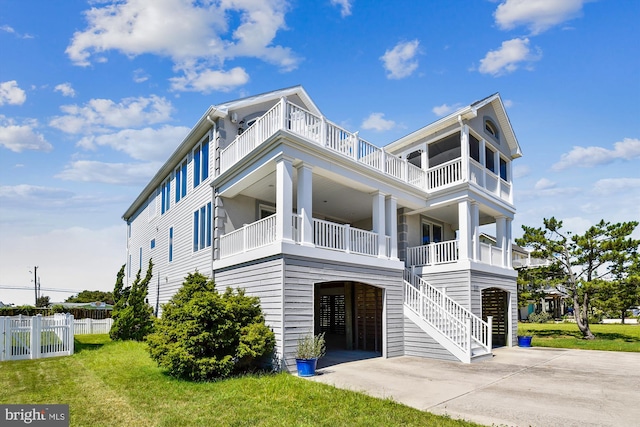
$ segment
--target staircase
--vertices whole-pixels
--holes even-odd
[[[404,276],[404,314],[408,318],[457,358],[464,363],[470,363],[492,355],[492,320],[490,316],[487,323],[427,282],[407,269],[405,269]]]

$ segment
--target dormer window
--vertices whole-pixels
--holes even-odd
[[[499,133],[498,128],[493,121],[487,118],[485,118],[484,124],[486,133],[487,133],[494,137],[496,141],[499,141]]]

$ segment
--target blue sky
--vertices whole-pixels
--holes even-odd
[[[58,301],[82,289],[111,290],[119,267],[125,260],[125,226],[120,216],[209,105],[298,84],[303,85],[324,115],[378,145],[384,145],[461,107],[500,91],[524,155],[514,163],[516,218],[513,234],[520,235],[520,224],[540,226],[544,217],[556,216],[577,233],[601,219],[613,222],[640,219],[640,1],[526,0],[487,1],[241,0],[66,0],[0,0],[0,302],[33,303],[32,267],[37,265],[43,293]]]

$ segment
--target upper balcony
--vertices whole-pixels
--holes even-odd
[[[407,160],[391,154],[359,137],[358,132],[352,133],[320,116],[312,113],[283,98],[220,152],[220,173],[223,173],[239,162],[262,143],[281,130],[287,131],[312,143],[339,154],[353,161],[367,166],[387,176],[404,182],[427,193],[431,193],[466,182],[473,183],[507,202],[512,203],[513,199],[511,183],[483,166],[468,155],[459,157],[432,167],[418,167]]]

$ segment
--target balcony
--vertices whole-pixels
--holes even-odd
[[[348,253],[375,257],[379,256],[378,234],[373,232],[352,227],[348,224],[340,224],[315,218],[313,218],[313,243],[314,247]],[[220,237],[220,260],[277,242],[276,227],[276,214],[274,214],[226,234]],[[301,216],[293,214],[291,224],[294,243],[299,245],[302,241],[300,221]],[[385,236],[385,258],[391,258],[390,236]]]
[[[406,266],[433,266],[443,264],[456,263],[459,259],[457,240],[452,240],[414,247],[407,248],[407,253]],[[503,249],[489,244],[480,243],[480,250],[476,261],[487,265],[510,268],[508,265],[504,265]]]
[[[465,182],[474,182],[507,201],[511,201],[511,184],[477,166],[472,158],[458,158],[430,168],[423,169],[378,147],[341,127],[290,102],[283,98],[252,125],[220,152],[220,172],[223,173],[239,162],[253,150],[280,130],[288,131],[312,143],[323,147],[346,158],[375,170],[382,174],[404,182],[423,191],[431,192]]]

